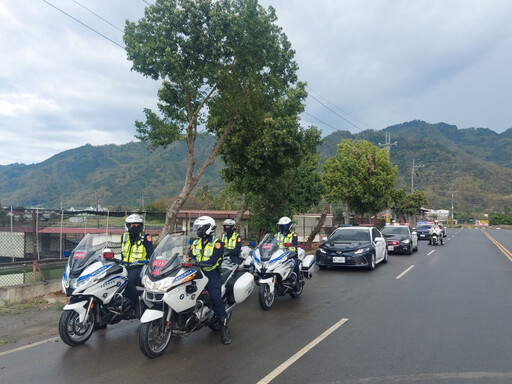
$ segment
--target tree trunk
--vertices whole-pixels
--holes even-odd
[[[167,209],[165,224],[158,238],[158,243],[168,234],[172,234],[174,231],[176,221],[180,210],[197,184],[200,178],[208,166],[213,165],[220,147],[230,132],[236,115],[234,112],[230,117],[225,130],[210,153],[208,157],[194,173],[194,167],[195,163],[194,156],[194,152],[195,136],[189,136],[187,145],[188,147],[188,152],[187,171],[184,185],[178,197]]]
[[[308,238],[306,242],[306,247],[310,249],[312,247],[312,243],[315,237],[320,231],[324,223],[330,206],[330,202],[327,202],[322,212],[318,223],[312,231]]]
[[[345,211],[344,224],[349,224],[350,216],[350,207],[348,197],[345,201]]]
[[[244,198],[241,202],[237,212],[235,215],[234,220],[236,224],[236,227],[240,227],[239,226],[242,220],[243,215],[247,209],[248,208],[248,204],[246,200]]]

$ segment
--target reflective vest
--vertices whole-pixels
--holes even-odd
[[[284,244],[287,243],[293,244],[293,237],[294,233],[293,232],[286,235],[285,237],[280,231],[277,235],[277,244],[278,244],[280,248],[285,248]],[[287,248],[291,251],[296,252],[296,247],[292,246],[291,246]]]
[[[225,249],[231,250],[235,249],[235,248],[237,244],[237,239],[239,235],[238,233],[234,232],[233,232],[230,239],[228,240],[227,238],[227,234],[223,234],[222,237],[222,241],[225,245]]]
[[[137,265],[139,260],[146,260],[147,253],[145,247],[143,243],[144,235],[142,235],[133,245],[130,240],[130,235],[128,231],[123,234],[122,241],[121,252],[123,256],[123,260],[133,265]]]
[[[212,236],[212,240],[206,244],[203,249],[202,242],[202,238],[197,239],[193,242],[191,250],[193,255],[198,262],[204,261],[208,261],[213,254],[215,243],[221,241],[217,238]],[[211,267],[201,267],[205,271],[212,271],[220,265],[222,261],[222,257],[220,257],[216,263],[216,264]]]

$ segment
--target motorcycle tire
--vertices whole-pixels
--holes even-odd
[[[297,298],[302,294],[305,283],[303,277],[299,280],[300,289],[295,290],[289,295],[293,298]]]
[[[73,310],[64,310],[59,321],[59,335],[64,343],[70,346],[75,346],[83,344],[88,340],[94,331],[95,323],[93,313],[89,312],[84,324],[79,323],[79,314]]]
[[[165,320],[163,317],[146,323],[142,323],[139,329],[139,347],[142,353],[149,358],[153,358],[161,356],[166,350],[170,342],[172,334],[172,329],[165,326]]]
[[[266,284],[262,284],[259,288],[259,303],[261,307],[263,310],[267,310],[271,309],[275,299],[275,290],[273,294],[270,291],[270,287]]]

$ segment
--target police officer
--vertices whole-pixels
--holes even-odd
[[[296,290],[300,290],[299,281],[300,272],[299,267],[298,254],[297,250],[298,244],[298,236],[296,232],[291,232],[292,223],[291,219],[287,217],[281,217],[278,222],[279,231],[277,235],[277,243],[280,248],[286,248],[290,251],[293,252],[293,256],[291,256],[295,261],[294,272],[296,275],[296,279],[295,284]],[[290,245],[287,248],[286,245]]]
[[[241,262],[240,255],[242,244],[241,238],[239,234],[235,230],[235,221],[231,219],[226,219],[223,223],[224,232],[225,232],[222,236],[221,240],[224,244],[224,255],[229,257],[231,261],[239,265]]]
[[[199,238],[195,240],[192,244],[188,255],[199,263],[201,269],[208,279],[206,287],[213,306],[213,310],[219,322],[221,334],[221,342],[226,345],[231,343],[229,332],[227,325],[227,313],[222,298],[222,294],[221,265],[224,252],[224,247],[222,241],[218,238],[214,236],[216,225],[214,219],[208,216],[201,216],[194,221],[193,228]]]
[[[140,317],[139,299],[136,287],[140,282],[140,275],[143,265],[141,261],[147,260],[152,255],[154,248],[151,236],[144,232],[144,225],[142,217],[137,214],[130,214],[125,220],[125,231],[122,236],[121,243],[121,247],[122,261],[125,262],[128,274],[128,283],[126,291],[128,296],[134,305],[134,310],[133,317]]]

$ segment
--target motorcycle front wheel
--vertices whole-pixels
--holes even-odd
[[[259,288],[259,301],[260,305],[263,310],[267,310],[271,309],[272,306],[275,298],[275,291],[271,294],[270,288],[268,284],[261,284]]]
[[[142,353],[150,358],[161,356],[165,351],[169,345],[172,334],[171,328],[166,327],[164,318],[160,318],[147,323],[141,324],[139,332],[139,346]]]
[[[63,342],[70,346],[76,346],[84,343],[91,337],[95,324],[93,315],[90,311],[83,324],[79,320],[79,314],[73,310],[64,310],[59,321],[59,334]]]

